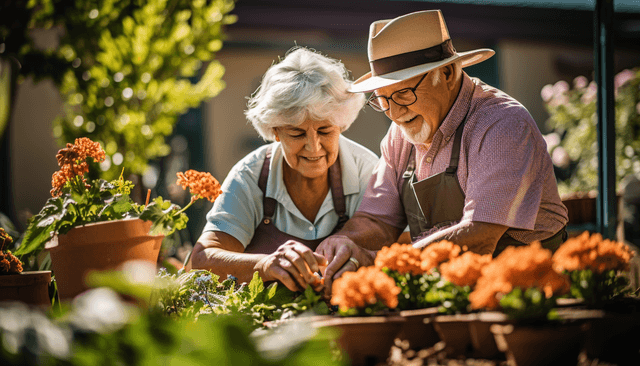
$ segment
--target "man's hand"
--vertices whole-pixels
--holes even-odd
[[[375,252],[367,250],[358,246],[348,237],[344,235],[332,235],[323,241],[315,251],[329,262],[323,274],[324,278],[324,287],[326,296],[330,298],[332,285],[333,281],[338,278],[344,273],[348,271],[355,271],[360,267],[373,265],[375,258]],[[354,257],[355,261],[349,260]],[[359,262],[357,266],[355,262]]]
[[[263,281],[279,281],[292,291],[303,291],[308,285],[312,285],[315,291],[321,291],[323,286],[315,273],[318,272],[328,264],[327,260],[319,254],[313,252],[310,248],[303,244],[293,240],[289,240],[282,245],[273,253],[266,256],[256,263],[254,270],[258,271]]]

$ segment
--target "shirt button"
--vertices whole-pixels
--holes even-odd
[[[432,159],[431,157],[427,157],[426,159],[427,163],[431,163]]]
[[[314,230],[314,226],[310,226],[309,229],[309,230],[313,231]]]
[[[450,139],[450,138],[448,135],[446,138],[445,136],[445,141],[449,141]]]

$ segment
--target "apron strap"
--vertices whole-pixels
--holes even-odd
[[[330,167],[328,172],[329,182],[332,194],[332,198],[335,210],[339,217],[337,227],[341,229],[344,224],[349,218],[346,214],[346,206],[344,194],[343,190],[341,170],[340,156],[339,155],[334,164]]]
[[[267,147],[266,155],[264,160],[259,178],[258,185],[261,190],[263,194],[263,222],[269,225],[275,212],[276,204],[276,200],[270,197],[266,197],[266,189],[270,168],[270,163],[272,155],[272,147],[271,145]]]

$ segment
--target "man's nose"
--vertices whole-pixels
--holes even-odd
[[[387,117],[394,121],[406,113],[407,109],[407,107],[396,104],[394,101],[389,101],[389,109],[384,113],[388,116]]]

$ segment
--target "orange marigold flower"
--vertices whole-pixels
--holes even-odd
[[[183,173],[178,171],[177,175],[178,179],[176,184],[180,185],[184,189],[189,188],[190,192],[194,196],[193,200],[201,198],[205,198],[212,202],[222,193],[220,184],[210,173],[204,172],[200,172],[191,169]]]
[[[492,257],[490,254],[482,255],[471,252],[465,252],[460,256],[451,259],[447,262],[440,264],[440,272],[445,279],[459,286],[474,286],[481,275],[481,269],[492,261]]]
[[[52,174],[52,188],[50,192],[53,197],[59,196],[65,183],[76,176],[83,176],[89,169],[86,160],[89,156],[96,162],[101,162],[105,160],[105,153],[98,142],[94,142],[88,138],[84,137],[75,140],[75,144],[67,143],[65,148],[59,150],[56,156],[60,170]]]
[[[600,233],[590,234],[586,231],[577,237],[568,239],[556,252],[553,257],[555,269],[560,272],[564,270],[571,271],[589,269],[596,273],[601,273],[610,270],[619,270],[623,271],[628,270],[630,260],[635,254],[628,246],[621,242],[604,239]]]
[[[390,246],[382,248],[376,255],[375,266],[380,269],[385,268],[396,271],[402,274],[409,273],[416,275],[424,273],[421,267],[421,250],[412,246],[411,244],[401,244],[395,243]]]
[[[474,291],[470,294],[469,298],[472,308],[477,309],[485,308],[490,309],[497,309],[499,305],[499,298],[516,287],[524,289],[535,287],[543,290],[547,298],[552,296],[566,293],[569,289],[569,282],[567,278],[554,270],[551,252],[543,248],[539,242],[534,242],[530,245],[518,247],[508,247],[496,258],[482,268],[480,277],[477,281]]]
[[[461,253],[461,247],[447,240],[443,240],[429,245],[421,252],[421,267],[423,272],[427,272],[437,267],[442,263],[456,257]]]
[[[394,280],[377,268],[373,267],[361,267],[355,272],[348,272],[343,275],[333,283],[331,304],[339,306],[341,310],[345,311],[352,308],[363,308],[369,305],[375,304],[380,300],[389,308],[395,308],[398,304],[397,296],[401,290],[396,285]]]
[[[19,273],[23,271],[22,264],[19,259],[9,252],[5,253],[5,246],[13,242],[12,238],[6,232],[3,228],[0,228],[0,273],[9,274],[15,274]]]

